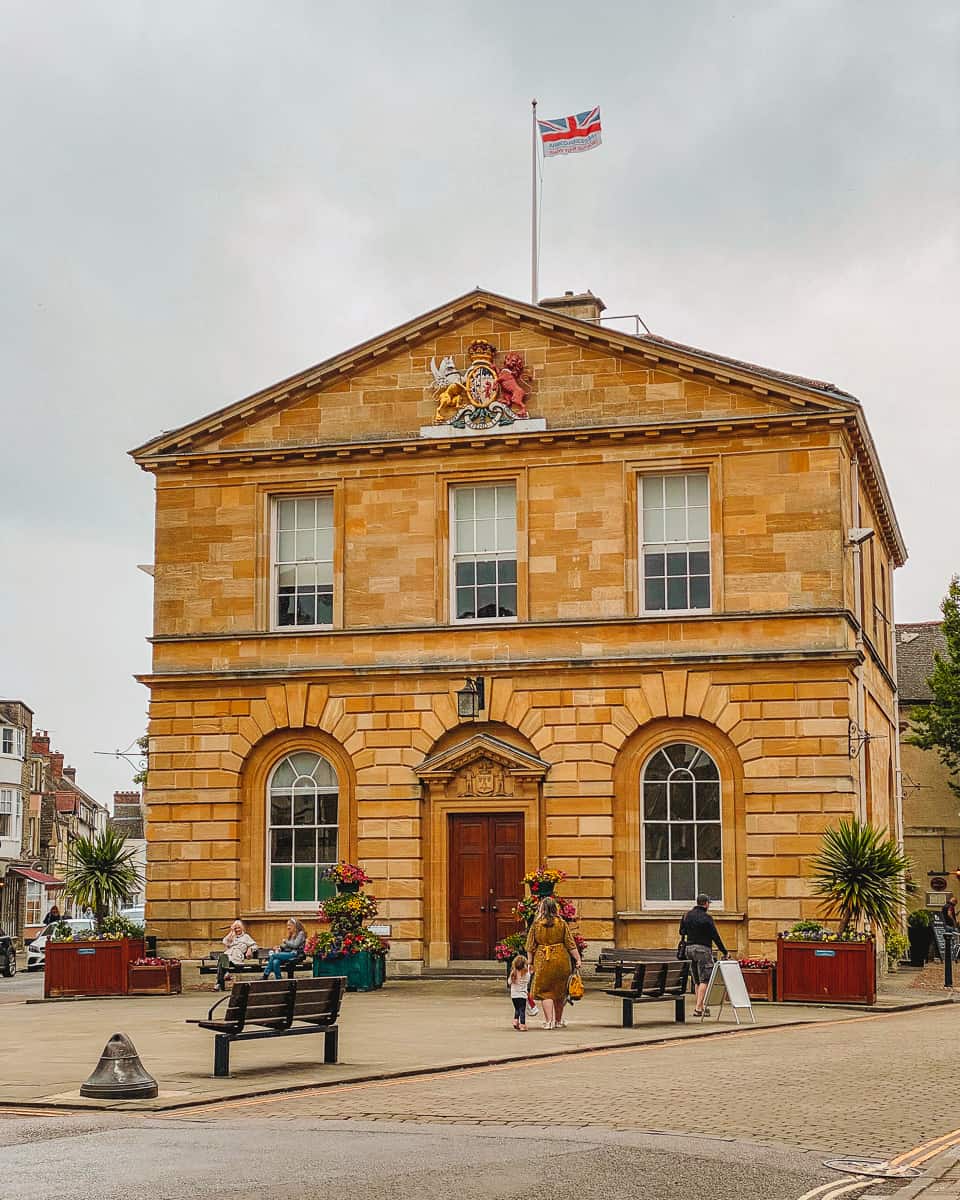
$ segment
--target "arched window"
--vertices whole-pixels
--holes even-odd
[[[694,902],[698,894],[705,893],[721,905],[723,897],[720,776],[716,764],[706,751],[691,743],[677,742],[659,749],[647,761],[642,778],[643,850],[644,900],[652,906],[675,907]]]
[[[333,893],[333,887],[320,877],[323,868],[338,862],[338,783],[335,769],[326,759],[314,753],[299,750],[284,757],[272,771],[268,784],[267,877],[267,900],[272,907],[293,907],[313,903]]]

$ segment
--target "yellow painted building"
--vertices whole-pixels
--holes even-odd
[[[772,952],[778,930],[816,910],[803,871],[823,829],[846,811],[901,829],[895,781],[896,696],[892,673],[892,572],[906,553],[860,403],[831,385],[754,366],[650,336],[629,336],[601,325],[602,304],[588,293],[531,306],[479,290],[132,452],[156,480],[155,610],[150,701],[148,920],[169,953],[203,953],[240,914],[262,944],[275,939],[287,914],[313,914],[323,865],[342,857],[365,866],[392,934],[391,970],[408,973],[489,955],[494,939],[515,926],[508,912],[523,872],[545,861],[568,872],[564,893],[580,905],[581,931],[592,944],[668,946],[696,891],[709,891],[726,941],[743,952]],[[481,678],[484,703],[476,717],[458,716],[458,692]]]

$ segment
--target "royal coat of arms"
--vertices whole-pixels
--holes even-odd
[[[498,364],[496,347],[483,340],[476,340],[467,348],[471,363],[463,373],[458,369],[453,356],[444,356],[438,367],[435,358],[431,359],[436,405],[435,424],[447,424],[459,429],[482,430],[509,425],[528,416],[525,400],[530,384],[522,355],[513,351],[502,355]]]

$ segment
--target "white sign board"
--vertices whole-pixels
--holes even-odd
[[[751,1002],[742,973],[739,962],[732,960],[719,960],[714,965],[709,982],[704,1006],[716,1005],[718,1009],[718,1020],[725,999],[731,1004],[738,1024],[740,1023],[739,1010],[744,1009],[750,1013],[751,1019],[756,1024]]]

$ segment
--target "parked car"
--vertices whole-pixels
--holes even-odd
[[[15,976],[17,968],[14,940],[0,929],[0,973],[5,977]]]
[[[43,969],[45,961],[45,947],[47,941],[60,922],[53,922],[45,927],[27,946],[27,959],[26,968],[28,972]],[[74,933],[89,931],[93,929],[93,922],[89,919],[69,919],[65,922],[70,926]]]
[[[125,908],[120,910],[119,915],[132,922],[143,925],[145,920],[145,905],[134,906],[136,907]]]

